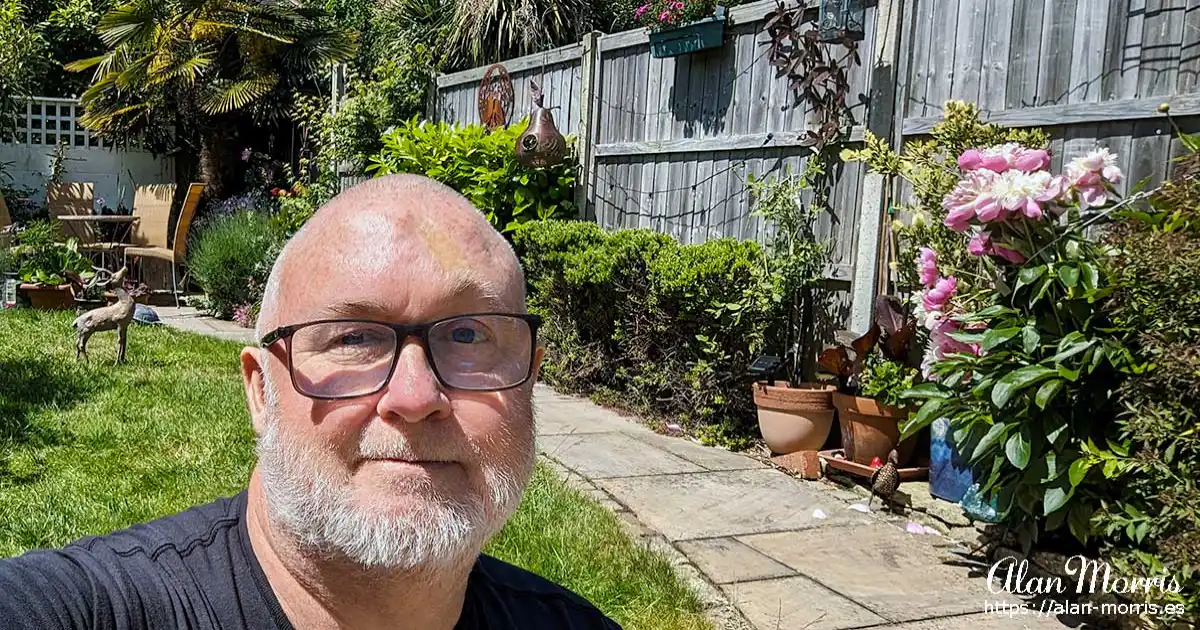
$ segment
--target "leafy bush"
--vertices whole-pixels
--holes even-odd
[[[755,242],[720,239],[697,245],[680,245],[669,236],[646,230],[604,231],[592,222],[530,221],[513,230],[513,239],[529,280],[531,309],[546,318],[545,337],[549,349],[543,372],[545,379],[563,390],[618,397],[623,406],[659,419],[680,423],[709,439],[736,443],[754,433],[752,391],[743,377],[750,361],[762,350],[767,329],[786,319],[761,247]]]
[[[257,304],[261,299],[270,270],[285,241],[267,216],[259,212],[250,211],[220,217],[210,222],[196,237],[196,242],[189,247],[189,268],[196,283],[205,293],[205,307],[215,316],[227,319],[232,317],[238,307]]]
[[[634,10],[634,19],[638,25],[654,31],[660,31],[678,27],[684,24],[706,18],[713,15],[716,4],[715,0],[646,0]]]
[[[368,171],[380,176],[397,173],[418,173],[448,185],[462,194],[487,215],[494,226],[507,234],[524,221],[569,218],[577,214],[573,198],[577,164],[573,154],[557,166],[541,169],[524,167],[515,160],[515,141],[525,129],[525,124],[490,131],[482,125],[463,126],[421,121],[414,117],[386,134],[383,139],[384,148],[372,158]]]
[[[1130,574],[1158,575],[1168,571],[1184,588],[1173,600],[1200,615],[1200,435],[1200,183],[1193,177],[1200,169],[1200,154],[1192,153],[1177,167],[1173,180],[1149,198],[1151,208],[1129,214],[1105,239],[1116,251],[1110,265],[1114,290],[1105,305],[1117,326],[1131,335],[1135,352],[1148,368],[1132,376],[1120,388],[1119,395],[1124,411],[1118,418],[1121,439],[1129,441],[1129,456],[1117,458],[1125,472],[1113,485],[1118,495],[1099,510],[1094,520],[1097,529],[1105,535],[1116,565]]]

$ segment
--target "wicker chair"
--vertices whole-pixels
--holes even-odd
[[[171,264],[172,278],[172,288],[177,306],[179,306],[179,292],[178,267],[185,263],[189,229],[204,190],[205,184],[194,183],[189,185],[187,194],[182,206],[172,242],[168,241],[173,185],[153,185],[139,186],[135,194],[133,214],[138,217],[131,239],[132,246],[124,248],[124,261],[127,266],[130,258],[152,258],[166,261]]]

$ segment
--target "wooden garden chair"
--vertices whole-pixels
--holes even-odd
[[[68,182],[56,184],[49,184],[46,188],[48,210],[51,217],[85,217],[93,215],[94,197],[94,185],[90,183]],[[97,225],[87,221],[60,220],[58,222],[61,237],[78,239],[82,250],[97,243]]]
[[[172,285],[176,306],[180,306],[179,293],[178,267],[185,264],[187,243],[190,226],[204,190],[205,184],[194,183],[189,185],[176,226],[173,242],[168,241],[174,185],[162,184],[140,186],[136,189],[132,213],[140,218],[134,227],[130,246],[124,249],[124,261],[127,266],[130,258],[154,258],[171,263]],[[187,275],[183,277],[186,285]]]

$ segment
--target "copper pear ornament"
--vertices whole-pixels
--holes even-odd
[[[566,154],[566,140],[556,127],[550,109],[544,107],[542,90],[535,84],[531,83],[535,106],[530,115],[531,121],[527,128],[517,139],[515,149],[517,162],[525,166],[538,168],[552,166],[561,162]]]

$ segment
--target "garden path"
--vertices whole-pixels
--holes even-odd
[[[742,630],[831,630],[868,627],[901,630],[1038,630],[1068,627],[1051,615],[987,612],[984,606],[1020,606],[1021,599],[1004,592],[989,592],[986,566],[966,555],[960,542],[938,536],[906,533],[906,518],[877,511],[867,514],[849,509],[864,497],[826,482],[803,481],[751,457],[655,433],[638,422],[583,398],[561,394],[541,383],[534,387],[539,453],[573,485],[616,513],[636,539],[667,556],[700,595],[717,627]],[[232,323],[203,317],[192,308],[156,307],[162,321],[174,327],[228,340],[250,342],[253,333]]]

